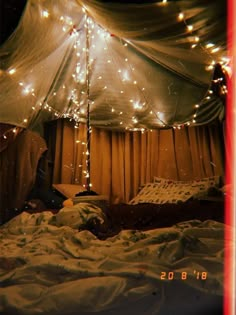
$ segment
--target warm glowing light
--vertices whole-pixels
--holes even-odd
[[[47,18],[49,17],[49,12],[47,10],[43,10],[41,13],[42,17]]]
[[[28,87],[25,87],[22,92],[24,93],[22,94],[26,94],[26,95],[30,93],[32,91],[32,92],[34,91],[30,89],[29,85]]]
[[[7,72],[11,75],[15,73],[16,71],[16,69],[14,68],[11,69]]]
[[[193,26],[192,25],[188,25],[187,28],[187,29],[190,33],[193,29]]]
[[[122,75],[122,81],[127,81],[131,78],[129,78],[129,74],[128,71],[124,71]]]
[[[182,13],[179,13],[178,18],[179,21],[182,21],[184,18],[184,13],[180,12]]]
[[[204,47],[209,48],[215,47],[214,46],[214,44],[212,43],[207,43],[209,44],[205,44],[207,45]]]
[[[211,50],[211,53],[215,53],[219,51],[221,49],[218,47],[214,48]]]
[[[136,109],[142,109],[142,104],[141,106],[139,102],[135,102],[133,105],[133,108]]]

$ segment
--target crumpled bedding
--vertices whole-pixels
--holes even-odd
[[[96,313],[103,314],[134,314],[159,314],[167,295],[166,289],[180,286],[187,292],[193,290],[199,294],[206,294],[210,296],[223,297],[223,289],[224,224],[213,220],[200,221],[192,220],[181,222],[170,227],[142,231],[138,230],[122,230],[118,234],[103,240],[94,235],[91,231],[75,228],[73,218],[78,216],[78,212],[82,209],[78,206],[70,210],[72,217],[66,216],[65,225],[61,210],[56,214],[46,211],[39,213],[31,214],[24,212],[11,220],[0,228],[0,314],[29,315],[92,314]],[[57,224],[57,216],[60,217],[60,224]],[[187,296],[181,296],[185,301]],[[177,296],[182,292],[176,291]]]

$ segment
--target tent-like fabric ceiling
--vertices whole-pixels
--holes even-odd
[[[205,124],[224,115],[224,102],[212,89],[213,76],[216,65],[220,64],[223,70],[229,65],[226,43],[226,1],[203,0],[181,1],[147,1],[143,3],[121,3],[92,0],[28,0],[24,13],[16,30],[0,50],[0,122],[18,126],[32,128],[45,121],[62,117],[69,117],[78,123],[85,120],[89,108],[91,125],[104,128],[136,130],[136,129]],[[219,84],[224,91],[223,79],[220,75],[213,83]]]

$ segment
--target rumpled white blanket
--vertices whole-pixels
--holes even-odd
[[[7,314],[33,315],[86,314],[97,312],[104,314],[115,314],[116,310],[124,309],[131,315],[130,307],[137,308],[135,314],[157,314],[165,296],[165,288],[168,284],[180,282],[182,286],[219,296],[223,294],[223,282],[224,224],[214,221],[207,221],[203,222],[196,220],[183,222],[171,227],[155,229],[147,231],[123,230],[117,235],[104,240],[100,240],[88,230],[80,231],[74,228],[73,214],[70,221],[66,215],[66,225],[63,225],[63,217],[59,211],[60,225],[55,224],[57,218],[50,212],[31,214],[24,212],[0,228],[0,314]],[[78,208],[70,209],[77,216]],[[144,299],[146,304],[141,304]]]

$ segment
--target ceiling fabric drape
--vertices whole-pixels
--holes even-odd
[[[202,125],[224,117],[224,104],[217,88],[212,89],[212,84],[222,87],[225,83],[221,80],[228,63],[226,41],[226,13],[227,1],[178,0],[172,1],[146,1],[142,3],[118,3],[94,0],[44,0],[28,0],[24,13],[16,30],[9,39],[0,49],[0,116],[1,122],[35,130],[42,123],[59,117],[70,118],[79,123],[85,121],[88,101],[90,102],[90,121],[92,126],[115,130],[134,130],[176,127],[184,125]],[[213,80],[215,65],[222,67],[222,72]]]
[[[222,140],[222,130],[218,124],[213,124],[209,126],[190,127],[181,129],[156,130],[145,132],[126,132],[108,131],[97,128],[92,128],[91,139],[91,177],[92,189],[99,194],[106,195],[110,197],[111,202],[128,202],[137,192],[142,185],[153,180],[154,176],[178,180],[186,180],[199,179],[216,175],[221,177],[224,182],[224,150]],[[86,180],[84,174],[86,163],[86,147],[82,144],[85,139],[84,127],[82,123],[79,129],[74,128],[73,123],[69,121],[63,123],[57,122],[56,156],[62,152],[62,159],[60,163],[55,159],[54,174],[60,174],[59,178],[54,175],[54,183],[70,183],[85,184]],[[62,141],[61,134],[67,135]]]

